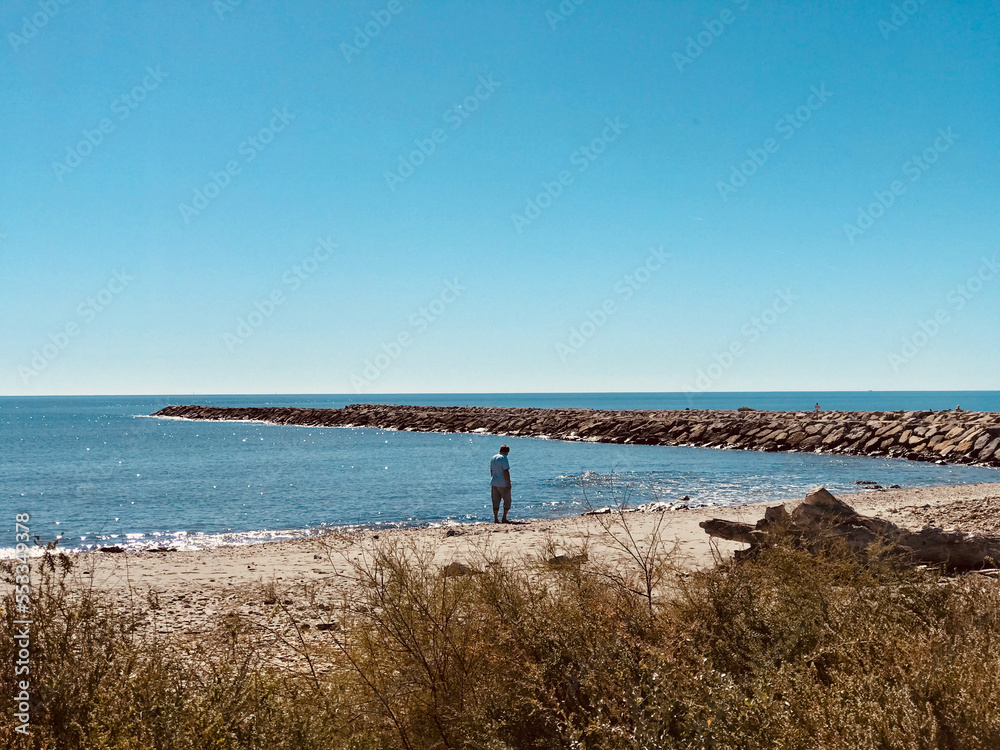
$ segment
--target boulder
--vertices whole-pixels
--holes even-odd
[[[443,568],[443,575],[446,577],[451,577],[462,576],[481,573],[482,572],[458,561],[453,561]]]

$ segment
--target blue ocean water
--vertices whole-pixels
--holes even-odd
[[[225,406],[264,405],[339,407],[352,402],[640,409],[705,408],[809,409],[818,401],[823,408],[873,410],[961,408],[976,411],[1000,411],[1000,392],[825,393],[659,394],[585,394],[200,396],[0,398],[0,445],[5,446],[0,472],[0,550],[14,547],[14,514],[30,513],[30,531],[43,543],[59,538],[61,546],[74,549],[107,542],[133,546],[195,546],[292,537],[336,525],[414,524],[489,521],[488,461],[502,442],[510,443],[515,519],[569,516],[627,495],[630,503],[690,497],[693,505],[716,505],[792,499],[820,483],[835,492],[856,491],[855,479],[910,487],[1000,480],[1000,470],[864,458],[550,441],[539,439],[355,429],[278,426],[255,423],[199,422],[147,417],[167,404],[194,403]]]

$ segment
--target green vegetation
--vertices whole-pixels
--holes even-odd
[[[33,582],[32,733],[27,739],[14,732],[9,699],[0,726],[0,748],[484,748],[907,748],[1000,748],[1000,585],[978,573],[946,578],[931,569],[913,569],[886,556],[859,559],[833,544],[821,554],[808,554],[780,541],[756,557],[691,575],[671,567],[668,554],[633,558],[633,568],[601,569],[599,561],[558,565],[485,556],[482,574],[445,578],[427,550],[386,546],[361,568],[362,591],[350,604],[322,602],[322,592],[308,593],[317,606],[334,606],[339,629],[303,631],[279,600],[266,623],[224,615],[210,638],[168,647],[147,624],[157,616],[156,601],[138,597],[128,606],[112,604],[95,591],[69,585],[71,560],[49,553]],[[7,596],[0,639],[0,693],[14,696],[13,597]],[[294,666],[278,667],[273,652],[279,645],[299,653]],[[656,583],[657,597],[647,597],[649,581]]]

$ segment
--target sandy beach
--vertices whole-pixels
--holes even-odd
[[[526,521],[504,525],[482,524],[455,527],[335,532],[310,538],[188,551],[111,554],[92,552],[79,555],[71,575],[82,585],[92,585],[114,597],[139,596],[156,603],[158,633],[182,636],[206,632],[219,622],[220,617],[232,611],[254,618],[266,615],[279,602],[291,607],[304,622],[325,620],[323,612],[336,607],[326,604],[317,608],[316,591],[322,592],[323,602],[348,602],[359,585],[355,565],[369,561],[377,545],[402,544],[421,549],[442,567],[456,561],[479,570],[489,556],[499,554],[513,560],[546,560],[555,555],[586,553],[591,561],[614,562],[621,554],[604,531],[612,515]],[[880,516],[912,530],[933,526],[967,532],[1000,533],[1000,482],[957,486],[861,492],[839,496],[863,514]],[[745,545],[710,539],[698,523],[712,517],[754,523],[771,503],[658,512],[631,512],[626,517],[635,539],[647,540],[659,522],[662,539],[680,568],[694,569],[713,564],[713,554],[728,556]]]

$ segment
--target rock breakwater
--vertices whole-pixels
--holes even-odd
[[[486,433],[502,436],[542,437],[562,440],[672,446],[688,446],[766,451],[807,452],[898,458],[932,462],[1000,466],[1000,414],[989,412],[921,411],[869,412],[772,412],[745,410],[604,411],[585,409],[551,409],[491,407],[440,407],[397,405],[355,404],[339,409],[305,409],[289,407],[235,408],[188,405],[169,406],[152,415],[200,420],[260,421],[274,424],[331,427],[362,427],[427,432]]]

